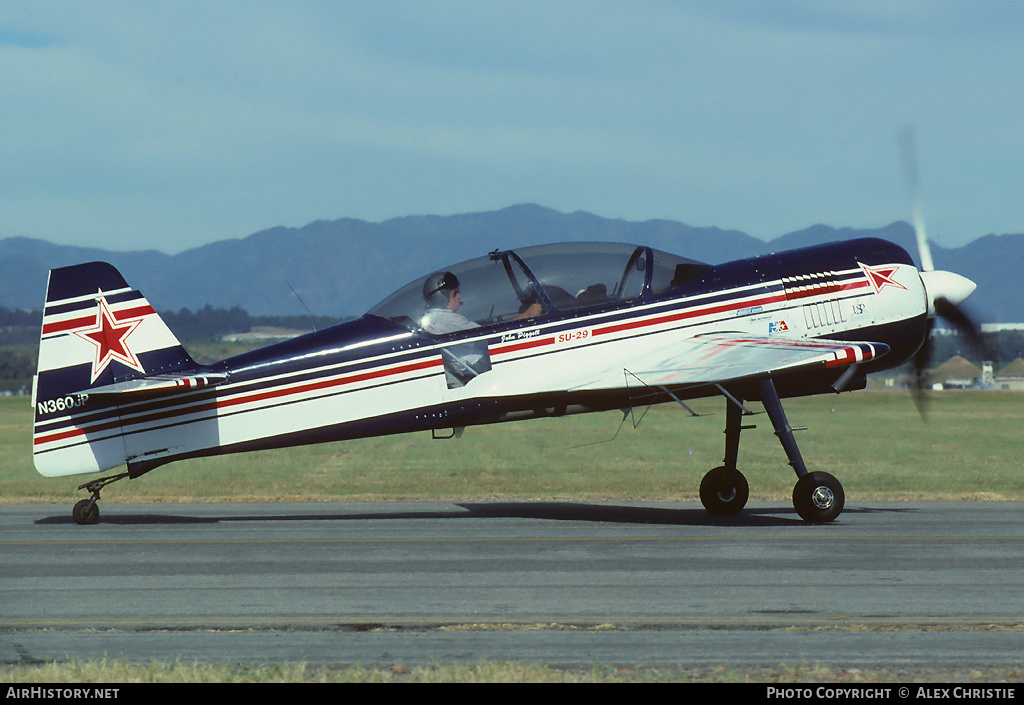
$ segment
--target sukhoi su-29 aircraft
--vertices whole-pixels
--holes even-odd
[[[651,404],[720,396],[726,408],[724,461],[700,482],[700,499],[710,513],[738,513],[748,500],[748,483],[736,465],[740,436],[753,403],[763,405],[796,478],[792,504],[806,522],[832,521],[844,507],[844,488],[829,472],[807,469],[783,407],[783,399],[864,388],[867,374],[913,361],[924,367],[930,330],[936,315],[969,327],[958,306],[975,288],[969,279],[932,268],[925,238],[919,237],[921,270],[903,248],[881,239],[859,239],[711,265],[639,244],[567,243],[500,251],[427,273],[383,299],[362,317],[208,365],[195,363],[140,291],[133,289],[111,265],[95,261],[50,271],[34,389],[34,467],[48,478],[122,470],[79,486],[91,495],[74,506],[73,517],[83,525],[97,522],[100,490],[115,480],[138,477],[175,460],[425,430],[438,437],[459,436],[465,427],[540,417],[643,408]]]

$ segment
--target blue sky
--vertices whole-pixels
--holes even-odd
[[[923,206],[932,240],[951,247],[987,234],[1024,233],[1024,3],[1007,1],[708,1],[498,0],[403,2],[339,1],[65,2],[6,0],[0,9],[0,234],[118,250],[153,248],[171,252],[276,226],[347,217],[378,221],[406,215],[484,211],[524,202],[630,220],[661,218],[741,230],[766,240],[818,223],[842,227],[880,227],[911,215],[896,133],[909,124],[916,130]]]

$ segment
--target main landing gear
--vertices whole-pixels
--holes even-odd
[[[129,472],[97,479],[81,485],[78,489],[85,489],[91,493],[91,497],[81,500],[74,505],[72,515],[77,524],[83,525],[96,524],[99,519],[98,501],[100,497],[100,490],[109,484],[129,476]]]
[[[809,522],[821,523],[834,520],[843,510],[845,497],[842,485],[835,477],[825,472],[809,472],[805,465],[772,380],[768,379],[759,382],[758,389],[761,400],[798,479],[793,491],[793,504],[800,517]],[[742,425],[742,416],[752,413],[743,408],[741,401],[727,394],[726,436],[724,465],[707,472],[700,485],[700,497],[705,509],[714,514],[734,514],[742,510],[748,500],[749,490],[747,481],[737,468],[740,431],[754,427]]]

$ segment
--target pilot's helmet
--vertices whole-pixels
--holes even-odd
[[[423,286],[423,297],[429,306],[435,308],[443,308],[447,307],[450,297],[449,291],[459,288],[460,284],[458,278],[450,272],[439,272],[429,276],[426,280]]]

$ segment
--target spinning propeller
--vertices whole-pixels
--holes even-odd
[[[925,340],[913,359],[914,372],[913,387],[914,398],[920,412],[924,415],[924,392],[927,388],[927,375],[932,363],[933,347],[931,335],[936,317],[941,317],[947,321],[976,348],[982,350],[986,347],[978,324],[971,319],[959,305],[977,288],[974,282],[956,273],[934,269],[930,246],[925,232],[923,215],[918,195],[918,179],[915,142],[913,128],[906,128],[899,133],[905,171],[910,191],[914,228],[921,265],[920,276],[926,292],[928,309]]]

